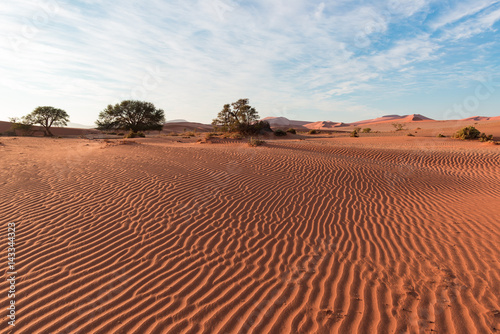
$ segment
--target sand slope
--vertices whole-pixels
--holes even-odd
[[[346,138],[269,141],[265,147],[251,148],[241,144],[210,144],[176,143],[160,138],[139,139],[128,145],[80,139],[20,138],[0,138],[1,227],[16,220],[19,276],[16,333],[428,333],[494,333],[500,326],[500,229],[499,146],[434,138]],[[7,303],[6,293],[0,297],[5,311]],[[0,326],[0,333],[9,333],[6,325]]]

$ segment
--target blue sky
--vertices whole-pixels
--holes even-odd
[[[385,115],[419,113],[435,119],[458,119],[477,115],[500,116],[500,0],[433,1],[429,0],[350,1],[272,0],[241,1],[231,0],[178,1],[144,0],[101,1],[96,0],[19,0],[0,7],[0,120],[27,114],[41,104],[66,109],[72,122],[92,125],[101,109],[125,99],[146,100],[165,110],[167,119],[183,119],[208,123],[226,103],[247,97],[262,117],[279,116],[302,120],[356,121]]]

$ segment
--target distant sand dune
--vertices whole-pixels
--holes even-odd
[[[238,143],[213,145],[175,142],[160,138],[137,139],[135,145],[106,145],[98,140],[1,137],[0,200],[2,226],[17,221],[18,281],[16,333],[420,333],[434,331],[441,333],[491,333],[500,327],[500,228],[499,146],[437,138],[411,138],[405,136],[295,140],[269,140],[265,146],[254,148]],[[1,326],[0,333],[9,333],[6,325]],[[5,293],[1,305],[8,305]]]

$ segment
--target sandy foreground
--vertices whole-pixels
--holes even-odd
[[[0,137],[0,225],[6,237],[8,222],[16,222],[16,330],[7,324],[7,282],[0,297],[3,312],[0,333],[440,333],[493,333],[500,332],[500,146],[439,137],[356,137],[271,140],[263,147],[252,148],[242,144],[201,144],[176,138],[151,138],[106,142],[102,140]],[[4,236],[3,271],[7,277],[7,240]]]

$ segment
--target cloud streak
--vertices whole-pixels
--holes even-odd
[[[8,107],[0,112],[0,119],[28,113],[37,105],[48,104],[66,108],[75,122],[90,124],[107,104],[130,98],[148,100],[165,109],[168,119],[183,118],[208,122],[224,104],[246,96],[263,116],[274,115],[307,119],[324,117],[345,121],[353,120],[369,112],[377,116],[399,110],[403,114],[408,110],[395,103],[390,111],[378,104],[380,92],[396,96],[400,94],[423,94],[418,81],[446,83],[446,80],[430,80],[432,69],[445,79],[449,73],[442,73],[442,61],[459,64],[464,61],[450,51],[449,45],[459,39],[467,39],[480,34],[487,34],[488,48],[482,48],[481,60],[496,65],[490,56],[498,47],[495,27],[500,18],[496,0],[470,4],[466,12],[460,2],[450,8],[436,7],[433,1],[392,0],[371,2],[333,1],[257,1],[241,2],[225,0],[191,1],[170,1],[150,0],[142,2],[127,0],[117,3],[102,1],[22,0],[2,7],[0,14],[4,23],[0,29],[0,83],[6,93],[5,102]],[[394,86],[391,81],[404,84]]]

